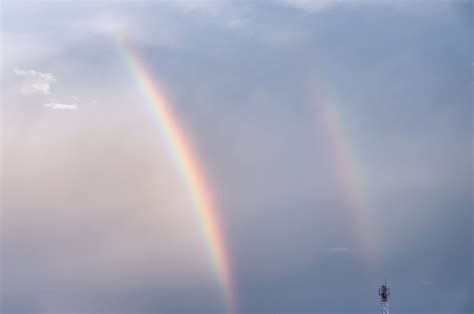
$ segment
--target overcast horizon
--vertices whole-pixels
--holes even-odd
[[[1,32],[1,307],[1,313],[216,313],[243,314],[304,313],[381,313],[378,289],[386,279],[391,290],[390,307],[392,314],[438,313],[447,314],[473,313],[473,184],[472,75],[473,1],[270,0],[266,1],[104,1],[4,1],[0,2]]]

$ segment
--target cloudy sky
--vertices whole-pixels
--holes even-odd
[[[392,291],[391,306],[392,313],[473,313],[472,84],[472,1],[334,1],[324,0],[214,1],[172,2],[115,2],[108,1],[2,2],[1,7],[1,309],[2,313],[230,313],[225,294],[216,271],[180,166],[168,148],[159,120],[141,91],[120,38],[154,77],[193,150],[208,184],[231,263],[237,313],[379,313],[378,288],[386,277]]]

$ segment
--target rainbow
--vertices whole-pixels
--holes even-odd
[[[364,183],[362,179],[363,177],[359,166],[361,163],[357,161],[355,150],[350,140],[349,132],[344,127],[345,124],[342,118],[338,104],[335,100],[323,95],[320,89],[315,92],[314,102],[317,110],[317,124],[322,126],[327,139],[328,150],[337,172],[336,175],[340,184],[349,214],[354,226],[354,232],[359,245],[358,249],[362,254],[361,256],[368,267],[374,264],[374,239],[371,231],[372,229],[369,210],[370,206],[363,189]],[[322,87],[319,82],[312,85],[313,93],[315,90],[315,86]]]
[[[210,257],[225,295],[228,311],[234,314],[237,310],[237,299],[234,284],[231,261],[211,193],[200,163],[189,142],[187,137],[177,120],[159,85],[153,75],[135,52],[122,41],[118,41],[120,50],[144,98],[154,112],[163,135],[166,140],[177,167],[181,174],[190,192],[200,227],[206,240]]]

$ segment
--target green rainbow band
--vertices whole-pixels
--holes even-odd
[[[237,312],[237,299],[234,286],[231,261],[212,196],[200,163],[190,144],[184,131],[176,119],[161,90],[159,85],[154,77],[134,51],[123,42],[119,41],[120,50],[144,98],[154,112],[160,126],[162,133],[165,137],[176,164],[190,192],[199,224],[207,243],[209,254],[226,297],[226,301],[229,312],[233,313]]]

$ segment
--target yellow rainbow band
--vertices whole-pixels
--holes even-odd
[[[153,76],[135,53],[123,43],[119,43],[127,63],[138,84],[140,91],[155,113],[163,133],[168,143],[177,165],[190,191],[200,226],[207,243],[213,265],[226,296],[226,300],[229,312],[234,313],[237,308],[236,294],[234,288],[231,263],[220,225],[215,206],[199,161],[187,140],[186,135],[173,114],[171,109]]]

